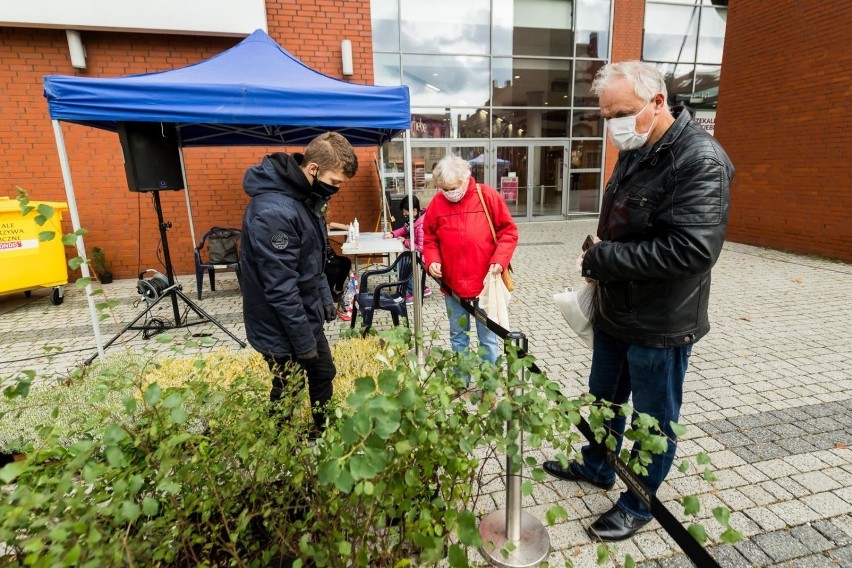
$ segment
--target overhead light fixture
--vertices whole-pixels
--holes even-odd
[[[79,69],[86,69],[86,52],[79,31],[75,30],[66,30],[66,35],[68,43],[72,67]]]
[[[436,77],[440,75],[437,73],[433,73],[433,75],[431,76]]]
[[[353,59],[351,40],[345,39],[341,41],[342,74],[345,76],[350,76],[354,74]]]
[[[436,92],[440,92],[442,90],[441,89],[429,83],[425,83],[425,87],[432,90]]]
[[[520,79],[520,75],[516,75],[515,74],[514,79]]]

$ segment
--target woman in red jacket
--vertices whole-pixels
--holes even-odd
[[[438,162],[433,172],[433,182],[442,191],[434,197],[425,213],[424,226],[424,261],[430,274],[443,282],[463,299],[478,305],[478,297],[484,286],[487,273],[499,274],[507,268],[518,242],[518,231],[505,202],[493,188],[476,182],[471,175],[469,162],[455,156],[447,156]],[[470,316],[450,295],[444,295],[450,326],[450,338],[453,351],[462,351],[469,348]],[[494,363],[500,353],[498,337],[477,320],[476,327],[480,347],[485,349],[484,359]],[[496,234],[496,244],[482,202],[487,206]]]

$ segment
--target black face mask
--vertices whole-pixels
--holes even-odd
[[[318,171],[317,174],[312,174],[314,178],[311,187],[311,193],[323,199],[328,199],[339,191],[339,187],[323,182],[318,177]]]

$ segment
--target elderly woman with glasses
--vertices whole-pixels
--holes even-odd
[[[518,231],[504,200],[492,187],[478,183],[471,175],[470,163],[456,156],[447,156],[438,162],[433,172],[434,185],[441,190],[432,200],[424,218],[424,259],[428,272],[464,299],[478,306],[478,297],[484,286],[484,281],[489,272],[498,275],[507,268],[518,242]],[[463,351],[469,348],[470,317],[457,301],[445,293],[445,300],[450,326],[450,338],[453,351]],[[500,353],[498,337],[477,319],[476,324],[479,346],[484,349],[484,359],[494,363]],[[490,227],[489,215],[496,235],[496,243]]]

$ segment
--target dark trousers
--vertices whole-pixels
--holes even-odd
[[[323,431],[325,419],[324,408],[333,395],[333,380],[336,374],[336,370],[328,342],[323,333],[317,337],[317,359],[307,363],[299,360],[297,356],[285,356],[263,355],[273,375],[272,386],[270,393],[270,400],[274,403],[287,396],[293,396],[303,390],[304,384],[300,374],[295,371],[295,363],[304,368],[307,375],[310,400],[313,420],[318,430]]]
[[[618,341],[595,326],[593,356],[589,381],[590,393],[597,398],[620,405],[626,403],[631,396],[634,410],[656,418],[661,429],[670,439],[666,453],[654,455],[647,467],[648,474],[638,476],[654,495],[670,470],[675,454],[675,435],[669,423],[678,420],[682,401],[683,384],[692,345],[668,348],[650,348]],[[579,468],[581,473],[592,480],[604,483],[614,481],[616,474],[606,461],[603,446],[595,444],[582,447],[583,463]],[[641,519],[652,519],[651,514],[642,501],[629,490],[621,494],[616,504],[620,509]],[[616,454],[620,450],[627,419],[616,410],[616,416],[603,424],[617,439]],[[633,454],[639,449],[634,445]]]

